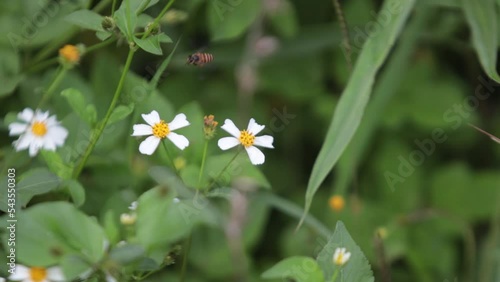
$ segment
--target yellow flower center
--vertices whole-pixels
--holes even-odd
[[[344,254],[341,252],[340,252],[337,257],[335,261],[335,264],[340,265],[344,264],[343,263],[343,258]]]
[[[329,201],[329,205],[331,209],[337,212],[342,211],[345,205],[344,197],[337,195],[334,196],[330,197]]]
[[[43,122],[35,121],[33,124],[31,129],[34,135],[41,137],[45,135],[47,132],[47,127],[45,123]]]
[[[78,62],[80,58],[80,53],[77,47],[73,45],[65,45],[63,48],[59,49],[59,53],[61,57],[62,57],[69,62],[74,63]]]
[[[170,132],[170,130],[168,124],[163,120],[159,121],[161,122],[155,124],[152,128],[153,128],[153,135],[157,137],[162,139],[166,137]]]
[[[248,130],[244,130],[240,132],[239,140],[243,146],[248,147],[252,146],[253,145],[255,140],[255,136],[247,131]]]
[[[31,280],[35,282],[40,282],[45,280],[47,276],[47,272],[45,268],[37,267],[31,267],[29,271]]]

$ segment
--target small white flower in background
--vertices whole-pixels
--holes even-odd
[[[345,264],[349,259],[351,255],[351,253],[350,252],[346,252],[346,248],[337,248],[334,253],[333,258],[334,265],[335,264],[341,266]]]
[[[1,277],[0,278],[0,282],[5,282],[6,281],[5,278]]]
[[[221,128],[233,136],[234,137],[226,137],[222,138],[218,141],[218,145],[223,151],[234,147],[240,144],[243,145],[249,157],[252,164],[257,165],[263,164],[265,160],[265,156],[256,146],[268,148],[273,148],[273,137],[268,135],[255,136],[265,128],[265,126],[257,124],[253,118],[249,122],[247,129],[240,131],[230,119],[226,119]]]
[[[49,112],[45,112],[37,110],[35,113],[31,108],[26,108],[18,114],[18,119],[24,122],[14,122],[9,125],[9,136],[20,136],[13,144],[17,152],[18,151],[29,148],[29,155],[32,157],[36,156],[38,152],[41,148],[51,151],[55,151],[57,146],[58,147],[63,145],[68,135],[68,131],[60,125],[55,116],[49,116]]]
[[[65,278],[60,267],[52,267],[48,268],[36,267],[31,267],[31,268],[21,265],[16,265],[15,269],[15,273],[9,276],[8,279],[13,281],[32,282],[48,282],[65,281]]]
[[[128,208],[129,208],[129,210],[135,211],[137,209],[138,203],[137,201],[133,201]]]
[[[153,111],[148,114],[142,114],[143,119],[149,124],[137,124],[133,126],[133,132],[132,136],[150,136],[140,143],[139,150],[142,154],[151,155],[153,154],[162,139],[167,138],[177,147],[182,150],[186,148],[189,144],[189,140],[185,136],[174,133],[174,130],[187,126],[190,124],[187,120],[185,114],[179,114],[169,123],[167,123],[163,120],[161,120],[157,111]]]
[[[124,225],[133,225],[136,221],[137,217],[135,213],[127,214],[129,213],[124,213],[120,215],[120,222]]]

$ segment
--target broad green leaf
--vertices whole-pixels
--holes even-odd
[[[49,266],[58,264],[69,255],[74,255],[80,257],[91,264],[95,264],[101,260],[105,252],[104,248],[105,238],[104,233],[96,221],[81,212],[71,204],[63,202],[52,202],[48,203],[40,203],[24,211],[18,213],[18,218],[16,243],[18,259],[27,265]]]
[[[102,41],[103,41],[109,38],[110,36],[111,38],[112,33],[107,31],[97,31],[96,33],[96,37]]]
[[[70,179],[72,180],[68,180],[65,184],[67,185],[72,200],[76,207],[80,207],[85,201],[85,190],[81,183],[76,180]]]
[[[95,12],[88,10],[79,10],[70,14],[65,17],[66,21],[67,21],[83,28],[96,31],[104,31],[101,24],[104,17]]]
[[[251,1],[245,0],[229,1],[211,0],[207,3],[208,23],[208,28],[214,41],[221,40],[227,40],[236,38],[243,34],[256,18],[261,10],[262,1]]]
[[[43,150],[39,153],[41,154],[50,170],[62,179],[70,179],[72,175],[73,170],[73,166],[70,164],[65,163],[60,155],[56,152],[44,150]]]
[[[416,0],[407,0],[402,2],[398,0],[386,0],[381,10],[394,10],[394,7],[400,7],[400,13],[395,13],[379,33],[374,33],[366,42],[357,61],[348,83],[336,107],[332,121],[326,135],[325,140],[315,163],[308,183],[305,202],[305,212],[299,225],[300,227],[306,214],[309,210],[315,193],[340,157],[355,133],[361,121],[364,111],[369,99],[377,72],[384,62],[388,54],[395,42],[409,15]]]
[[[126,244],[115,248],[111,250],[110,254],[110,258],[114,261],[122,265],[126,265],[134,262],[138,260],[144,256],[144,250],[140,245],[132,244]]]
[[[462,5],[467,21],[472,32],[472,42],[475,48],[484,71],[488,74],[488,76],[500,84],[500,77],[496,69],[497,60],[498,34],[498,24],[497,26],[498,15],[494,0],[462,0]]]
[[[374,279],[372,271],[368,261],[361,250],[356,244],[341,221],[338,220],[334,233],[317,257],[317,261],[324,273],[325,281],[330,281],[335,271],[340,270],[336,281],[341,282],[373,282]],[[334,252],[338,248],[346,248],[347,252],[351,253],[350,259],[341,267],[334,264],[333,259]]]
[[[108,121],[107,126],[108,126],[116,122],[120,121],[124,119],[133,112],[134,108],[134,104],[132,103],[126,106],[124,105],[120,105],[115,108],[111,114],[111,115]]]
[[[115,18],[116,24],[120,30],[127,38],[129,42],[133,42],[135,28],[137,23],[137,17],[136,13],[132,11],[130,3],[129,4],[130,0],[124,0],[121,5],[119,9],[115,12],[114,16]]]
[[[111,244],[117,243],[120,239],[120,233],[118,224],[117,219],[116,221],[117,216],[115,216],[115,211],[111,209],[108,209],[104,215],[103,224],[102,224],[104,228],[105,233]]]
[[[159,42],[162,43],[172,43],[173,41],[169,36],[164,33],[161,33],[157,35],[158,37]]]
[[[142,49],[147,52],[157,55],[162,55],[163,53],[161,48],[159,39],[159,35],[154,35],[156,36],[150,36],[144,39],[142,39],[135,37],[134,38],[135,43]]]
[[[21,174],[21,179],[17,185],[16,190],[17,190],[18,202],[21,206],[25,206],[31,200],[33,196],[47,193],[54,190],[58,187],[60,183],[60,179],[55,175],[45,168],[36,168],[28,171],[22,175]]]
[[[315,260],[309,257],[296,256],[285,259],[279,262],[271,268],[264,272],[261,277],[265,279],[281,279],[283,282],[287,279],[292,279],[298,282],[321,282],[325,281],[321,269]]]
[[[95,123],[96,113],[95,106],[91,105],[85,106],[87,104],[83,95],[79,90],[72,88],[61,91],[61,95],[66,98],[70,106],[77,115],[88,124],[91,126]]]

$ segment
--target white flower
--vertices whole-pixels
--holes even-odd
[[[247,129],[240,131],[230,119],[226,119],[221,128],[229,133],[234,137],[226,137],[222,138],[218,141],[218,145],[223,151],[234,147],[240,144],[244,146],[252,164],[256,165],[263,164],[265,160],[265,156],[256,146],[269,148],[273,148],[273,137],[268,135],[259,136],[255,136],[265,128],[265,126],[257,124],[253,118],[249,122]]]
[[[135,211],[137,209],[138,203],[137,201],[133,201],[128,208],[130,209],[128,210]]]
[[[163,120],[161,120],[157,111],[153,111],[149,114],[142,114],[143,119],[149,124],[137,124],[133,126],[133,132],[132,136],[144,136],[151,135],[144,140],[139,146],[139,150],[142,154],[151,155],[156,149],[162,139],[167,138],[174,143],[175,146],[182,150],[186,148],[189,144],[189,140],[185,136],[174,133],[174,130],[187,126],[190,124],[187,120],[185,114],[177,114],[171,123],[167,123]]]
[[[351,253],[350,252],[346,252],[346,248],[337,248],[334,253],[333,258],[334,265],[335,264],[341,266],[345,264],[349,259],[351,255]]]
[[[26,108],[18,114],[18,119],[22,120],[24,123],[16,122],[9,124],[9,136],[20,136],[13,144],[17,152],[18,151],[29,148],[29,155],[32,157],[37,155],[38,151],[42,148],[51,151],[55,151],[57,147],[63,145],[68,134],[68,132],[64,127],[60,126],[55,116],[49,116],[49,112],[38,111],[34,112],[31,108]]]
[[[0,282],[5,282],[6,281],[5,278],[1,277],[0,278]]]
[[[16,265],[15,269],[15,273],[8,277],[9,280],[27,282],[42,282],[61,281],[65,281],[65,278],[60,267],[52,267],[48,268],[36,267],[31,267],[31,268],[21,265]]]

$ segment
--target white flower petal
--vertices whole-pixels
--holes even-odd
[[[226,119],[224,123],[221,127],[224,130],[233,136],[237,138],[239,138],[240,134],[240,131],[230,119]]]
[[[158,146],[161,140],[161,139],[155,136],[150,136],[143,141],[142,141],[139,147],[139,151],[143,154],[150,155],[152,155]]]
[[[33,110],[29,108],[25,108],[22,112],[18,113],[18,118],[24,121],[30,123],[33,118],[34,114]]]
[[[131,136],[142,136],[151,135],[153,134],[153,130],[151,126],[144,124],[137,124],[133,126],[133,130],[134,130]]]
[[[255,122],[255,119],[251,118],[248,125],[247,130],[247,131],[255,136],[256,135],[264,129],[265,127],[264,125],[260,125]]]
[[[176,115],[172,121],[168,124],[168,126],[171,131],[190,125],[190,123],[188,122],[185,114],[181,113],[181,114]]]
[[[168,139],[175,145],[180,149],[183,150],[188,146],[189,146],[189,141],[185,136],[172,132],[170,132],[167,136]]]
[[[62,146],[64,143],[68,135],[68,133],[67,129],[61,126],[53,126],[49,128],[46,136],[44,137],[47,138],[53,139],[54,143],[58,146]]]
[[[49,113],[48,111],[46,112],[42,112],[44,111],[37,110],[35,113],[34,121],[35,120],[40,121],[44,121],[49,118]]]
[[[258,165],[263,164],[265,160],[265,156],[258,148],[254,146],[250,146],[250,147],[245,148],[247,152],[251,162],[254,165]]]
[[[51,116],[45,120],[45,123],[47,127],[56,126],[60,125],[59,124],[59,122],[57,120],[55,115],[54,115],[52,116]]]
[[[43,138],[42,140],[43,144],[42,146],[45,150],[54,151],[56,150],[56,145],[55,140],[57,139],[47,138]]]
[[[43,139],[39,138],[33,138],[33,139],[29,146],[29,153],[30,157],[33,157],[37,155],[39,150],[43,147]]]
[[[226,150],[234,147],[240,144],[240,142],[237,138],[233,137],[225,137],[220,139],[219,138],[218,144],[219,148],[223,150]]]
[[[8,278],[10,280],[18,280],[29,279],[30,277],[30,270],[28,267],[21,265],[16,265],[15,268],[15,273],[10,275]]]
[[[47,269],[47,276],[48,280],[53,281],[65,281],[65,277],[60,267],[51,267]]]
[[[274,138],[272,136],[268,135],[262,135],[264,136],[259,136],[255,137],[254,145],[262,147],[270,148],[274,148],[272,143],[273,143]]]
[[[150,114],[142,114],[143,119],[151,126],[154,126],[155,124],[160,122],[160,118],[158,112],[153,110]]]
[[[17,151],[23,150],[29,147],[30,143],[33,141],[34,137],[34,136],[28,133],[21,135],[18,140],[14,141],[14,145]]]
[[[28,124],[20,123],[18,123],[14,122],[16,123],[11,123],[9,126],[9,136],[19,135],[26,131],[28,127]]]
[[[343,264],[347,262],[349,259],[351,255],[351,254],[350,252],[346,252],[343,257],[343,262],[342,262]]]

